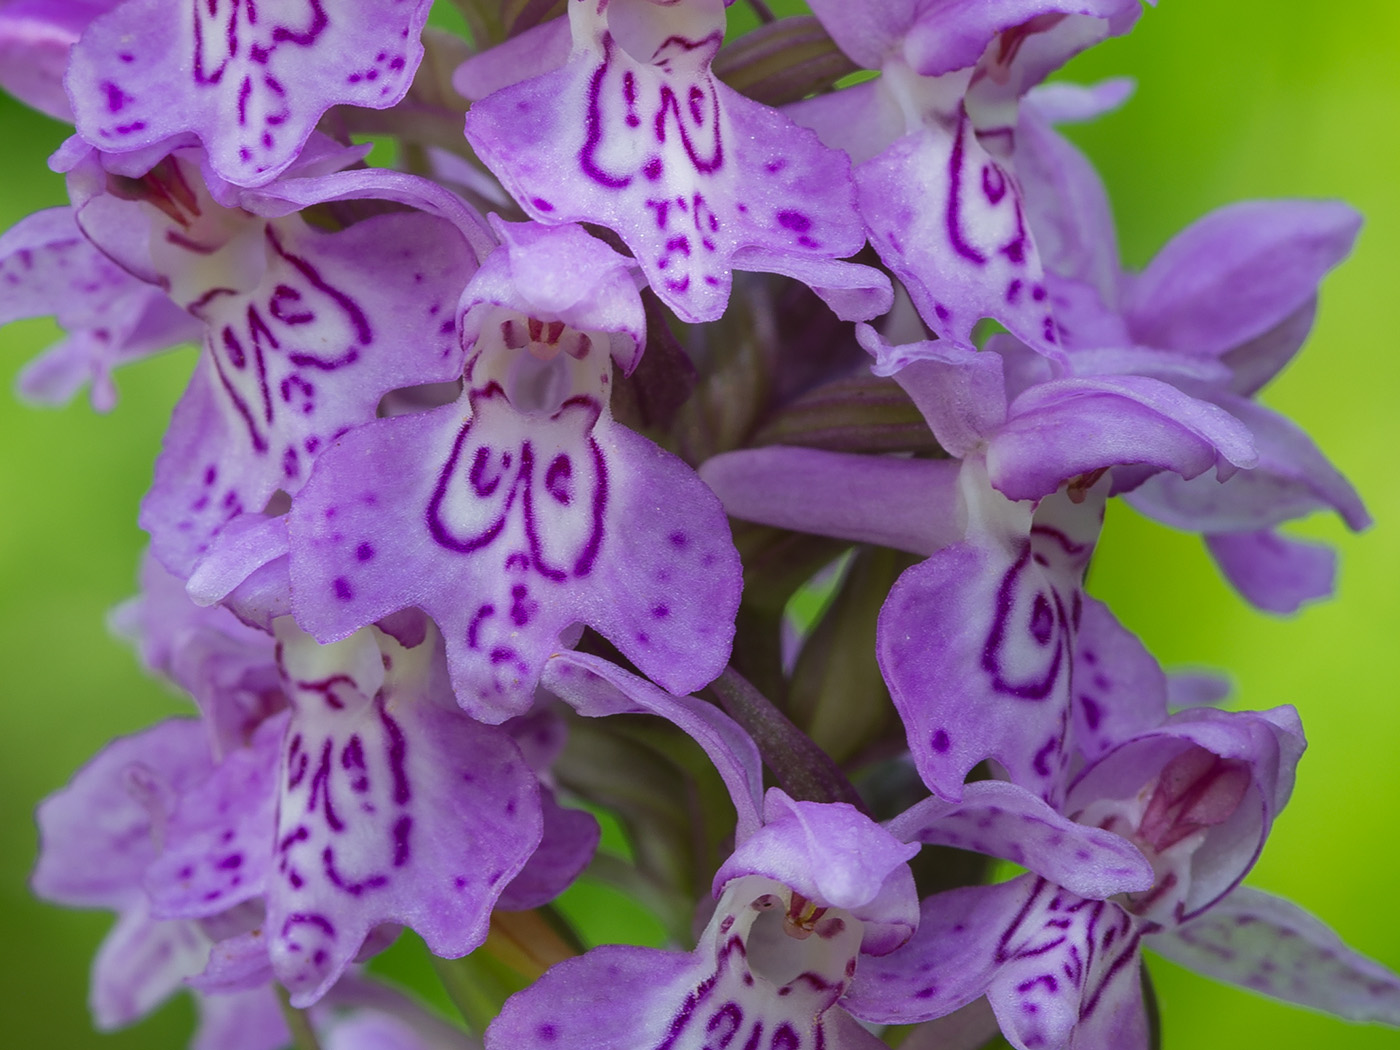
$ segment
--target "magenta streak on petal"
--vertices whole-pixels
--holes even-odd
[[[961,227],[961,200],[965,135],[968,135],[970,125],[965,110],[960,109],[958,125],[949,159],[949,188],[945,216],[945,222],[950,242],[958,254],[980,266],[986,264],[986,257],[964,239]]]
[[[1049,696],[1060,676],[1060,671],[1065,653],[1063,639],[1056,639],[1054,653],[1049,666],[1040,680],[1016,684],[1003,677],[1002,650],[1007,641],[1008,622],[1016,606],[1014,597],[1030,561],[1030,548],[1028,543],[1016,561],[1005,573],[997,591],[995,612],[992,625],[983,648],[981,666],[992,678],[992,685],[997,690],[1024,700],[1042,700]],[[1056,594],[1055,599],[1059,621],[1063,624],[1063,609]],[[1037,604],[1044,601],[1043,593],[1037,592],[1035,600]]]
[[[1124,969],[1136,961],[1138,957],[1138,947],[1143,933],[1135,927],[1121,945],[1116,956],[1099,982],[1090,993],[1086,1002],[1082,1002],[1080,1013],[1081,1020],[1090,1017],[1098,1006],[1104,993],[1117,975]],[[1108,950],[1112,939],[1116,934],[1116,927],[1105,937],[1104,949]],[[1099,905],[1105,909],[1108,905]],[[1132,922],[1125,917],[1125,922]]]
[[[388,757],[394,784],[394,801],[400,805],[406,805],[411,799],[412,795],[405,764],[407,755],[407,740],[397,721],[391,717],[380,702],[377,709],[389,739]]]
[[[528,443],[522,451],[521,465],[517,470],[495,521],[476,535],[463,538],[454,535],[443,520],[442,505],[466,440],[477,421],[474,416],[460,431],[447,461],[442,468],[425,512],[425,522],[432,537],[440,546],[458,553],[470,553],[492,543],[503,530],[526,468],[525,458],[529,453]],[[490,446],[481,445],[470,469],[469,481],[478,496],[485,497],[493,494],[510,462],[508,453],[502,455],[502,473],[484,485],[482,476],[485,468],[485,457],[490,455]]]
[[[254,451],[259,454],[267,454],[268,444],[265,437],[260,432],[246,403],[239,394],[225,373],[218,354],[210,354],[221,384],[247,428]],[[243,351],[230,329],[225,328],[225,346],[236,347],[240,357],[235,366],[241,369],[246,362],[242,355]]]
[[[369,320],[355,301],[344,293],[328,284],[308,261],[285,250],[272,225],[266,226],[266,236],[273,250],[304,276],[315,287],[329,296],[343,309],[355,329],[358,341],[366,346],[373,342],[374,336]]]
[[[355,897],[361,896],[366,890],[380,888],[388,883],[387,875],[379,874],[368,876],[358,882],[348,880],[335,868],[333,847],[325,846],[322,852],[323,871],[328,881],[337,888]]]
[[[354,689],[356,682],[346,674],[336,674],[324,679],[309,681],[299,680],[292,684],[298,689],[320,694],[328,707],[338,710],[345,708],[345,703],[336,695],[335,686],[348,683]]]
[[[585,118],[586,136],[578,157],[584,174],[603,186],[615,189],[625,188],[632,182],[631,176],[610,174],[597,166],[594,155],[603,137],[601,110],[601,87],[612,59],[614,43],[610,34],[605,34],[603,38],[604,59],[590,79],[588,91],[588,104]]]
[[[316,809],[318,794],[321,798],[321,804],[328,826],[335,832],[342,832],[346,827],[335,810],[330,791],[330,780],[332,769],[332,741],[328,738],[323,743],[320,757],[312,777],[306,810],[309,814]]]
[[[263,340],[266,340],[271,349],[280,349],[280,344],[254,305],[249,303],[246,313],[248,330],[252,340],[256,370],[263,405],[265,422],[270,426],[273,421],[273,409],[265,356],[263,352]]]
[[[663,85],[661,89],[661,103],[654,121],[654,125],[657,141],[664,144],[666,138],[665,129],[667,110],[671,111],[675,117],[676,128],[688,157],[698,173],[711,174],[723,166],[723,143],[721,130],[719,126],[720,112],[719,96],[711,84],[710,93],[715,139],[713,154],[706,160],[699,156],[691,139],[676,96],[669,86]],[[697,118],[694,122],[696,126],[703,126],[703,121]],[[690,108],[694,111],[695,103]]]

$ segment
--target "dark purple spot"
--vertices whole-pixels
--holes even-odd
[[[660,178],[663,173],[664,168],[662,160],[658,156],[653,156],[647,160],[643,168],[643,174],[649,180],[654,181]],[[664,222],[659,224],[664,226]],[[662,202],[663,205],[667,202]]]
[[[800,233],[804,233],[810,230],[812,224],[810,219],[803,213],[793,210],[785,210],[777,213],[777,221],[783,228]]]
[[[950,744],[950,738],[946,730],[939,728],[932,736],[930,743],[931,748],[937,753],[942,754],[948,751]]]
[[[356,547],[355,556],[359,562],[366,562],[372,559],[375,554],[375,549],[369,542],[362,542]]]
[[[556,209],[553,204],[541,197],[534,197],[531,202],[534,207],[543,212],[551,212]]]
[[[333,588],[336,598],[342,601],[350,601],[353,597],[354,592],[348,580],[344,576],[336,578],[333,582]]]

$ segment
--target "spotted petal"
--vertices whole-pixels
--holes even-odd
[[[66,83],[75,107],[78,132],[93,146],[112,154],[198,139],[208,150],[214,169],[226,180],[245,187],[268,183],[291,164],[325,110],[336,104],[387,108],[401,100],[424,53],[419,39],[430,5],[424,0],[369,0],[349,6],[324,4],[321,0],[275,0],[254,5],[225,0],[208,3],[175,3],[170,0],[128,0],[94,21],[73,50]]]
[[[200,325],[157,288],[144,283],[114,264],[80,233],[70,208],[55,208],[30,215],[0,237],[0,325],[19,318],[52,314],[69,335],[28,365],[20,376],[20,394],[43,404],[64,404],[85,383],[90,384],[93,406],[104,411],[113,407],[117,396],[110,375],[116,367],[199,337]]]
[[[1029,505],[1009,502],[979,481],[975,463],[964,465],[963,489],[970,509],[968,539],[940,550],[899,577],[880,614],[877,638],[878,661],[907,730],[914,759],[926,783],[937,794],[955,802],[973,765],[989,757],[996,759],[1014,782],[1053,800],[1070,757],[1071,701],[1070,680],[1075,638],[1082,613],[1082,576],[1099,530],[1102,497],[1076,505],[1062,494],[1043,501],[1033,520]]]
[[[596,1050],[702,1050],[708,1046],[770,1047],[776,1050],[876,1050],[884,1044],[844,1016],[837,1002],[856,967],[860,935],[858,922],[829,921],[800,942],[782,932],[781,885],[755,875],[731,881],[694,953],[678,953],[612,944],[554,966],[531,987],[511,998],[486,1033],[487,1050],[537,1050],[557,1046],[587,1046]]]
[[[434,665],[431,641],[407,651],[382,634],[366,632],[336,646],[319,647],[284,621],[279,622],[287,679],[295,708],[283,747],[274,872],[267,895],[267,927],[274,971],[300,1007],[316,1000],[332,985],[375,927],[388,921],[413,927],[436,954],[456,957],[471,951],[485,939],[489,914],[503,888],[519,872],[540,840],[542,822],[537,782],[506,732],[474,722],[454,709]]]
[[[1217,980],[1225,981],[1353,1021],[1368,1021],[1400,1026],[1400,978],[1383,966],[1347,947],[1331,929],[1292,903],[1243,886],[1237,888],[1202,915],[1181,927],[1149,937],[1147,946],[1175,962]]]
[[[568,63],[554,72],[508,87],[473,105],[465,129],[475,149],[532,217],[546,223],[589,221],[610,227],[627,243],[656,293],[684,320],[695,322],[717,319],[727,303],[733,267],[743,268],[742,251],[757,252],[753,268],[808,276],[805,265],[849,257],[861,248],[865,237],[854,208],[848,161],[776,112],[738,95],[711,75],[709,65],[723,38],[724,18],[721,0],[689,0],[676,4],[654,4],[648,0],[574,0],[568,5],[574,44]],[[882,275],[851,266],[873,290],[864,317],[889,306]],[[831,275],[817,275],[815,288],[841,288]]]

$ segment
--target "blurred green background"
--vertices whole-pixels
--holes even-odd
[[[1227,668],[1242,706],[1298,705],[1311,741],[1294,796],[1250,882],[1313,910],[1360,950],[1400,970],[1400,596],[1400,494],[1394,463],[1400,444],[1400,338],[1384,327],[1400,283],[1400,8],[1381,0],[1326,5],[1290,0],[1168,0],[1132,33],[1077,59],[1069,72],[1078,80],[1133,74],[1140,88],[1126,109],[1074,134],[1101,166],[1118,215],[1126,261],[1138,267],[1189,221],[1228,201],[1261,196],[1337,197],[1362,209],[1368,222],[1355,255],[1324,287],[1320,319],[1308,349],[1264,397],[1307,428],[1358,486],[1379,524],[1355,538],[1329,518],[1305,522],[1297,531],[1336,543],[1343,557],[1338,599],[1283,621],[1255,614],[1220,582],[1199,543],[1113,507],[1090,585],[1166,664]],[[188,349],[120,373],[121,403],[112,416],[98,417],[82,402],[62,410],[33,410],[11,401],[0,412],[0,489],[9,501],[0,517],[0,695],[0,1030],[10,1046],[163,1050],[184,1046],[194,1013],[183,997],[133,1029],[108,1036],[92,1034],[85,1006],[87,967],[110,917],[53,908],[30,899],[25,884],[36,846],[30,811],[106,741],[183,708],[179,700],[141,675],[130,653],[104,630],[105,612],[132,592],[142,538],[134,519],[166,421],[193,361]],[[1168,1050],[1400,1047],[1395,1032],[1345,1024],[1208,982],[1154,959]],[[64,198],[61,181],[42,164],[66,129],[0,98],[6,165],[0,181],[0,228]],[[0,331],[0,363],[9,386],[21,365],[57,336],[49,321],[31,321]]]

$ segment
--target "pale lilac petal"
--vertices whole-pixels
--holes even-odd
[[[265,892],[272,859],[272,831],[276,823],[278,761],[288,720],[285,714],[262,723],[249,745],[226,756],[211,776],[181,796],[166,827],[164,850],[146,871],[144,884],[150,898],[153,914],[161,918],[199,918],[214,915]]]
[[[1013,175],[994,159],[981,143],[960,104],[950,130],[935,122],[898,140],[889,149],[855,169],[860,209],[876,251],[905,286],[927,325],[940,337],[973,349],[972,330],[981,317],[993,317],[1025,343],[1052,357],[1062,356],[1042,271]]]
[[[1070,790],[1063,809],[1073,814],[1102,799],[1132,800],[1181,757],[1196,749],[1207,761],[1200,772],[1211,777],[1242,772],[1248,781],[1227,812],[1196,820],[1189,812],[1179,815],[1180,829],[1153,829],[1162,850],[1189,834],[1205,833],[1201,841],[1173,872],[1169,885],[1160,878],[1152,898],[1137,903],[1139,912],[1170,910],[1173,921],[1184,921],[1208,908],[1237,885],[1257,859],[1272,823],[1292,791],[1295,766],[1306,744],[1295,711],[1288,706],[1264,712],[1224,712],[1203,707],[1173,715],[1159,727],[1120,744],[1081,773]]]
[[[291,164],[325,109],[340,104],[382,109],[396,104],[406,92],[423,53],[420,37],[429,5],[421,0],[369,0],[350,9],[290,1],[250,8],[236,3],[177,5],[161,0],[128,0],[94,21],[73,50],[66,84],[76,105],[77,128],[89,143],[109,153],[122,153],[197,134],[209,153],[215,170],[232,183],[251,186],[268,182]]]
[[[1261,335],[1226,351],[1219,359],[1233,371],[1232,391],[1243,397],[1251,397],[1286,367],[1303,345],[1311,331],[1317,310],[1318,299],[1315,295],[1295,312]]]
[[[934,340],[892,346],[868,325],[857,326],[857,339],[877,360],[872,370],[878,375],[893,375],[915,403],[944,450],[957,457],[965,457],[975,451],[1005,423],[1007,404],[1002,358],[994,353],[981,353]]]
[[[207,965],[200,974],[188,978],[187,983],[202,992],[223,995],[271,985],[275,981],[268,950],[268,940],[262,927],[258,926],[249,931],[217,941],[211,948]],[[264,830],[272,828],[271,821]]]
[[[917,932],[901,949],[884,956],[862,958],[844,1004],[856,1017],[877,1023],[912,1024],[947,1015],[985,994],[999,964],[997,948],[1002,932],[1013,924],[1019,911],[1026,907],[1036,880],[1026,877],[997,885],[968,887],[930,896],[922,902]]]
[[[1224,575],[1251,604],[1265,611],[1282,615],[1294,614],[1306,603],[1328,598],[1334,593],[1337,565],[1337,555],[1329,546],[1290,538],[1271,529],[1256,532],[1207,534],[1205,538],[1209,551]]]
[[[778,788],[770,788],[765,798],[765,824],[757,833],[741,841],[735,852],[720,868],[713,881],[716,894],[728,881],[747,875],[761,875],[788,886],[809,901],[847,911],[864,925],[862,951],[882,955],[904,943],[919,921],[917,893],[907,863],[918,851],[918,846],[901,841],[848,804],[794,801]]]
[[[190,1050],[284,1050],[293,1037],[287,1028],[274,988],[270,985],[235,993],[197,996],[200,1020]]]
[[[592,814],[580,809],[561,807],[555,799],[554,793],[542,786],[541,791],[543,829],[540,843],[523,868],[502,891],[496,906],[505,911],[527,910],[547,904],[568,888],[593,858],[600,836],[599,824]]]
[[[203,969],[209,950],[209,942],[195,923],[181,920],[161,921],[152,919],[141,903],[122,913],[117,924],[104,940],[94,961],[89,1005],[99,1029],[108,1030],[125,1026],[144,1016],[184,985],[185,980]]]
[[[1357,1022],[1377,1022],[1400,1027],[1400,978],[1383,966],[1346,946],[1333,930],[1292,903],[1241,885],[1189,923],[1153,936],[1146,941],[1148,947],[1180,965],[1210,977]]]
[[[1039,86],[1027,98],[1020,111],[1016,147],[1017,174],[1021,182],[1027,214],[1044,268],[1063,281],[1077,282],[1097,293],[1093,300],[1115,314],[1118,310],[1121,268],[1112,209],[1099,174],[1086,156],[1050,126],[1071,116],[1091,116],[1122,102],[1132,83],[1125,81],[1107,81],[1092,89],[1060,84]],[[1056,318],[1068,341],[1073,334],[1075,346],[1087,344],[1082,334],[1086,326],[1074,304],[1056,301]],[[1052,283],[1052,293],[1060,290]]]
[[[279,622],[286,674],[295,707],[284,745],[273,877],[268,890],[266,927],[274,970],[300,1008],[319,999],[358,953],[366,937],[381,923],[400,923],[416,930],[436,955],[456,957],[475,949],[485,939],[491,907],[539,843],[542,823],[536,779],[505,732],[470,720],[450,705],[433,641],[407,651],[384,636],[366,632],[335,646],[321,647]]]
[[[822,261],[844,258],[858,252],[865,238],[854,205],[847,159],[773,110],[738,95],[712,77],[708,65],[723,36],[723,9],[717,0],[680,5],[569,5],[574,47],[568,62],[556,71],[500,90],[471,107],[465,127],[469,141],[531,217],[549,223],[590,221],[612,228],[629,246],[655,292],[686,322],[715,320],[724,310],[740,249],[760,249],[764,269],[778,269],[780,256]]]
[[[1211,398],[1249,429],[1259,456],[1256,465],[1231,477],[1223,486],[1206,477],[1193,480],[1161,475],[1151,479],[1128,497],[1129,502],[1144,513],[1176,528],[1209,533],[1259,531],[1328,507],[1336,511],[1353,531],[1366,528],[1371,520],[1357,492],[1301,428],[1274,411],[1247,399],[1216,391]]]
[[[1146,464],[1193,478],[1215,467],[1216,477],[1227,478],[1239,467],[1252,467],[1258,459],[1249,431],[1236,418],[1211,402],[1198,400],[1162,381],[1136,376],[1107,376],[1094,378],[1053,380],[1028,389],[1011,404],[1008,422],[989,443],[986,459],[993,485],[1013,499],[1034,499],[1048,494],[1077,475],[1120,464]]]
[[[966,786],[960,804],[931,797],[887,823],[888,830],[902,839],[936,845],[952,846],[1010,860],[1082,896],[1103,899],[1116,893],[1146,890],[1155,881],[1151,866],[1136,847],[1118,835],[1077,824],[1057,813],[1042,800],[1016,785],[998,781],[978,781]]]
[[[466,99],[475,102],[503,88],[550,72],[562,66],[568,61],[572,47],[572,37],[568,18],[557,18],[540,24],[466,60],[453,72],[452,87]]]
[[[729,515],[750,521],[926,554],[956,541],[963,535],[964,521],[957,490],[958,462],[864,456],[813,449],[774,446],[726,453],[704,462],[699,476],[719,496]]]
[[[727,787],[738,814],[736,837],[741,842],[760,828],[761,768],[757,748],[744,730],[716,707],[692,697],[672,695],[600,658],[582,653],[563,651],[554,654],[545,667],[542,685],[587,717],[643,712],[666,718],[691,736],[706,752]]]
[[[881,611],[877,636],[877,656],[893,700],[904,721],[913,757],[926,784],[941,798],[957,801],[971,767],[988,758],[996,759],[1012,781],[1048,798],[1056,797],[1070,757],[1072,644],[1082,613],[1082,577],[1101,523],[1102,497],[1075,504],[1062,495],[1042,502],[1033,524],[1029,505],[1009,502],[993,491],[965,464],[963,486],[970,508],[969,538],[937,552],[899,577]]]
[[[295,502],[291,517],[293,604],[299,623],[320,637],[333,639],[409,605],[426,610],[444,631],[459,702],[476,716],[496,723],[528,709],[542,664],[559,644],[560,632],[581,621],[595,627],[645,672],[675,693],[698,688],[715,677],[727,662],[740,583],[738,562],[719,503],[684,463],[604,415],[596,393],[576,396],[549,418],[520,415],[494,383],[482,394],[424,415],[383,420],[348,435],[323,457],[311,482]],[[594,353],[589,368],[608,368]]]
[[[1159,665],[1136,637],[1119,623],[1105,604],[1086,597],[1076,643],[1073,672],[1075,745],[1091,761],[1114,745],[1160,724],[1167,717],[1168,683]],[[1092,896],[1081,889],[1074,890],[1082,895]],[[1069,883],[1057,879],[1061,884],[1075,888]]]
[[[733,268],[747,272],[770,272],[790,277],[806,285],[831,308],[838,318],[848,321],[863,321],[887,313],[893,305],[893,289],[889,278],[882,272],[872,267],[838,260],[809,257],[763,247],[739,248],[732,257]]]
[[[452,305],[475,264],[466,246],[441,220],[423,214],[391,214],[370,218],[335,234],[320,233],[294,217],[253,229],[260,272],[249,288],[204,290],[193,310],[209,327],[205,354],[173,419],[140,520],[164,565],[187,577],[220,529],[240,513],[259,513],[278,489],[293,494],[305,481],[315,458],[350,426],[374,420],[380,398],[392,389],[454,377],[460,361],[451,319]],[[378,261],[372,270],[365,267],[367,257]]]
[[[1168,705],[1172,713],[1192,707],[1215,707],[1227,700],[1233,691],[1233,684],[1226,675],[1208,671],[1183,670],[1167,673]]]
[[[401,204],[448,221],[454,226],[470,246],[478,261],[484,260],[496,244],[490,225],[479,212],[449,190],[428,179],[383,168],[365,168],[319,172],[319,168],[335,162],[339,155],[334,156],[303,173],[300,163],[277,181],[255,189],[237,189],[232,198],[220,201],[227,207],[237,207],[268,218],[279,218],[312,205],[341,200],[382,200]],[[318,142],[319,134],[310,141]]]
[[[84,383],[91,383],[94,406],[107,411],[116,402],[110,374],[115,367],[198,337],[199,323],[172,303],[160,289],[141,282],[113,263],[82,235],[69,208],[53,208],[30,215],[0,236],[0,323],[52,314],[70,336],[27,366],[19,378],[21,395],[43,404],[64,404]]]
[[[0,7],[0,87],[30,106],[60,121],[71,122],[73,117],[63,83],[71,48],[91,20],[114,6],[118,0],[12,0]]]
[[[1238,203],[1211,213],[1174,238],[1127,287],[1124,307],[1134,339],[1144,344],[1202,354],[1221,354],[1272,329],[1310,301],[1324,275],[1348,255],[1361,225],[1361,215],[1342,203],[1317,201],[1259,201]]]
[[[815,130],[823,145],[846,152],[853,165],[859,165],[881,153],[907,131],[905,116],[895,98],[877,81],[868,81],[835,91],[822,94],[784,106],[782,111],[798,125]]]
[[[72,906],[126,909],[142,901],[141,882],[146,867],[157,857],[163,826],[177,799],[207,777],[213,765],[202,725],[191,719],[170,719],[144,731],[112,742],[76,773],[68,786],[44,800],[37,810],[41,851],[31,882],[34,892],[45,899]]]

